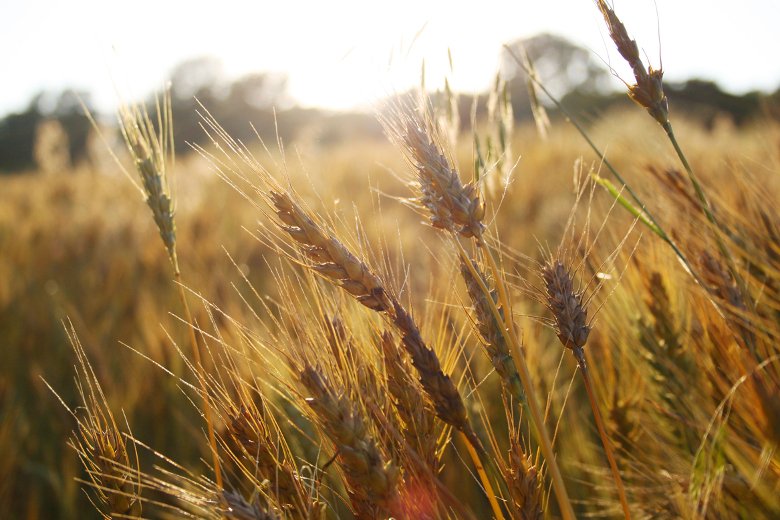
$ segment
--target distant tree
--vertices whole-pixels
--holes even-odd
[[[175,66],[170,74],[171,88],[171,94],[175,100],[190,100],[195,96],[205,102],[215,97],[224,80],[224,72],[222,62],[216,57],[204,56],[186,60]]]
[[[502,73],[509,83],[516,120],[530,117],[525,73],[516,58],[522,59],[525,51],[529,54],[540,80],[570,111],[586,119],[597,118],[605,111],[620,106],[631,106],[624,91],[617,92],[612,88],[611,73],[589,50],[578,46],[560,36],[549,34],[542,34],[529,38],[515,41],[501,52]],[[672,83],[665,86],[666,93],[675,112],[692,117],[707,125],[711,125],[718,116],[725,114],[738,125],[764,112],[769,115],[773,114],[772,96],[753,91],[740,96],[724,92],[715,82],[693,79],[683,83]]]
[[[241,106],[252,107],[264,110],[273,107],[279,108],[284,105],[289,104],[290,100],[285,95],[287,84],[286,76],[267,73],[251,73],[241,77],[229,85],[228,101],[232,104]]]
[[[780,120],[780,87],[772,93],[766,96],[762,101],[762,112],[766,114],[767,116],[776,120]]]
[[[256,131],[263,139],[273,139],[278,128],[280,133],[289,129],[289,125],[278,126],[274,119],[274,109],[279,111],[291,104],[286,92],[287,80],[286,76],[269,73],[251,73],[237,79],[226,87],[227,95],[218,104],[218,114],[220,121],[230,132],[235,137],[243,139],[251,139]],[[291,138],[291,134],[282,134],[283,139]]]
[[[182,152],[188,151],[186,143],[201,142],[204,137],[203,132],[199,125],[200,120],[197,112],[199,108],[198,101],[211,109],[219,99],[218,90],[224,79],[222,63],[217,58],[209,57],[200,57],[187,60],[175,66],[170,74],[171,92],[171,107],[173,115],[173,126],[176,150]],[[147,103],[150,107],[150,114],[157,99],[151,98]]]
[[[60,93],[55,102],[53,110],[49,117],[57,120],[67,135],[69,155],[72,163],[79,163],[87,158],[87,145],[92,125],[85,113],[85,109],[90,112],[94,112],[91,100],[91,95],[85,91],[69,89]]]
[[[203,143],[206,139],[198,112],[202,112],[201,105],[236,139],[247,139],[255,136],[250,121],[262,137],[272,137],[275,131],[273,107],[281,108],[292,104],[286,94],[286,76],[267,73],[251,73],[231,82],[225,79],[221,62],[213,57],[202,57],[188,60],[176,66],[171,73],[171,90],[175,145],[180,152],[188,151],[188,143]]]
[[[85,159],[87,141],[91,126],[81,103],[91,111],[90,95],[86,92],[69,89],[58,93],[41,92],[33,96],[26,109],[21,112],[10,114],[0,121],[0,172],[10,172],[33,168],[35,164],[35,142],[39,126],[50,120],[56,120],[67,135],[68,155],[74,163]]]
[[[0,172],[10,172],[32,168],[34,164],[34,143],[38,125],[45,119],[40,109],[40,101],[44,96],[43,92],[34,96],[24,111],[6,116],[0,123]]]
[[[517,62],[517,58],[522,59],[526,52],[531,60],[539,78],[543,81],[546,88],[559,99],[574,92],[590,97],[606,94],[609,89],[609,72],[588,50],[575,44],[563,37],[546,32],[529,38],[517,40],[507,45],[508,49],[503,49],[501,57],[501,71],[508,83],[513,101],[513,107],[516,119],[524,119],[531,116],[527,86],[527,77],[522,67]],[[546,101],[541,95],[541,102]]]
[[[758,92],[750,92],[740,96],[723,91],[715,82],[698,79],[692,79],[680,84],[668,84],[665,89],[672,110],[683,112],[698,119],[708,126],[712,124],[718,115],[726,115],[731,118],[734,123],[739,125],[760,114],[762,106],[762,100],[765,96]]]
[[[69,148],[69,142],[66,131],[60,122],[55,119],[47,119],[38,124],[34,141],[34,159],[37,171],[46,174],[56,174],[67,170],[71,164]]]

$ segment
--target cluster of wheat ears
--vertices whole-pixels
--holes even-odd
[[[207,447],[203,471],[177,464],[138,439],[117,411],[112,411],[72,326],[68,330],[78,358],[81,404],[72,410],[78,426],[71,440],[89,476],[84,482],[96,508],[107,518],[140,518],[146,515],[242,519],[354,517],[361,518],[573,518],[580,516],[766,518],[780,516],[780,393],[780,324],[780,232],[773,209],[761,189],[745,189],[742,205],[720,206],[709,199],[673,133],[660,70],[644,67],[637,46],[608,4],[599,0],[609,34],[636,77],[628,93],[662,127],[679,158],[683,173],[658,174],[666,217],[654,216],[655,201],[644,201],[590,139],[605,175],[582,174],[576,187],[577,204],[559,246],[546,249],[538,261],[508,247],[499,237],[516,231],[498,228],[501,191],[486,188],[511,167],[507,139],[496,139],[491,154],[478,156],[475,178],[464,182],[455,165],[449,129],[427,98],[397,100],[380,116],[387,134],[405,156],[411,195],[401,201],[424,216],[442,240],[428,245],[445,268],[428,295],[413,294],[412,269],[388,241],[371,243],[358,220],[354,234],[304,200],[285,178],[284,166],[266,168],[243,143],[235,142],[204,109],[203,125],[213,144],[198,150],[228,184],[259,210],[259,229],[250,234],[280,256],[266,267],[279,289],[273,300],[256,293],[252,324],[233,319],[198,295],[197,284],[178,268],[174,202],[168,178],[172,154],[169,106],[163,100],[153,120],[143,109],[123,108],[119,117],[146,199],[171,262],[181,301],[181,325],[189,330],[190,345],[180,350],[183,365],[166,368],[202,414],[204,435],[191,438]],[[517,317],[535,307],[559,339],[560,364],[570,356],[577,367],[563,397],[541,384]],[[587,207],[596,197],[609,201],[616,213],[628,210],[632,225],[607,253],[598,245],[608,223],[594,226]],[[189,313],[191,304],[203,306],[213,323],[197,323]],[[566,489],[587,476],[590,487],[576,499]],[[494,120],[502,136],[511,129],[499,106]],[[627,246],[640,231],[653,247]],[[147,450],[159,461],[149,469],[139,464]],[[531,88],[544,90],[525,59]],[[693,231],[669,230],[679,218]],[[659,257],[674,267],[658,268]],[[556,455],[567,441],[566,458]]]

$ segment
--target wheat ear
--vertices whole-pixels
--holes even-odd
[[[410,107],[400,106],[395,109],[392,117],[383,122],[390,137],[401,146],[411,167],[415,170],[417,179],[412,188],[421,194],[410,202],[428,213],[432,226],[450,232],[462,261],[469,269],[474,280],[479,283],[480,277],[458,237],[470,237],[483,252],[496,285],[498,302],[494,301],[490,289],[483,284],[479,285],[484,297],[505,341],[511,348],[530,412],[532,423],[548,465],[556,495],[563,517],[568,520],[574,519],[574,512],[560,470],[556,461],[551,440],[544,423],[544,419],[536,399],[530,375],[512,318],[511,302],[502,273],[484,237],[485,227],[483,221],[485,210],[477,185],[473,183],[463,185],[455,168],[451,167],[438,141],[436,133]]]
[[[375,441],[370,437],[362,417],[348,397],[337,393],[330,383],[319,370],[307,365],[299,374],[300,381],[310,394],[305,400],[315,414],[324,432],[335,446],[338,460],[344,472],[348,490],[355,513],[358,518],[390,518],[400,505],[397,486],[399,474],[398,468],[390,461],[385,461]]]
[[[217,487],[222,490],[222,481],[220,463],[212,415],[212,408],[207,391],[205,370],[201,362],[201,355],[194,329],[194,324],[184,289],[176,251],[175,207],[172,199],[168,176],[168,164],[173,161],[172,115],[169,95],[166,95],[161,108],[158,104],[158,131],[146,111],[136,107],[123,107],[119,113],[120,125],[122,133],[142,182],[142,190],[149,206],[172,265],[180,300],[185,312],[193,358],[203,400],[203,412],[207,427]]]
[[[404,354],[398,347],[391,333],[385,331],[381,338],[381,345],[386,375],[387,389],[392,397],[394,406],[403,424],[403,434],[405,441],[415,449],[428,468],[435,475],[438,471],[438,463],[434,417],[433,412],[423,398],[422,388],[410,373]]]
[[[89,478],[88,484],[93,488],[96,501],[91,501],[103,518],[108,519],[118,517],[131,519],[142,518],[141,475],[137,465],[137,455],[132,458],[129,452],[125,434],[119,428],[107,402],[106,397],[73,326],[68,322],[66,332],[78,362],[76,381],[81,402],[77,410],[71,410],[59,395],[50,388],[76,421],[77,429],[72,435],[69,442],[76,452]]]
[[[559,260],[553,260],[545,265],[542,270],[542,276],[546,289],[548,306],[553,316],[557,336],[564,347],[572,351],[577,361],[586,389],[596,424],[617,490],[622,509],[627,520],[631,517],[625,490],[613,452],[610,440],[605,429],[585,357],[584,348],[591,329],[587,322],[587,310],[583,302],[582,293],[575,291],[572,278],[564,264]]]
[[[450,377],[443,372],[438,357],[435,352],[427,347],[412,317],[387,289],[382,279],[360,260],[340,241],[318,223],[286,193],[271,191],[270,198],[285,232],[298,243],[299,248],[309,261],[307,266],[350,294],[363,305],[386,316],[401,335],[403,347],[410,356],[419,376],[421,385],[434,406],[438,417],[466,435],[471,443],[481,446],[469,422],[461,396]]]

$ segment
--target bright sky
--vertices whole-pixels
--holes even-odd
[[[227,77],[237,77],[249,71],[274,71],[288,74],[290,94],[302,105],[347,108],[368,105],[384,95],[419,83],[421,63],[425,59],[428,84],[437,87],[447,74],[457,90],[483,90],[497,69],[501,43],[544,31],[559,33],[610,61],[625,78],[630,74],[610,45],[604,25],[592,0],[483,0],[470,2],[405,0],[386,2],[342,0],[315,1],[289,0],[260,1],[214,0],[207,2],[170,0],[0,0],[0,114],[23,107],[33,93],[41,89],[56,90],[70,86],[93,91],[98,108],[109,109],[117,102],[116,84],[126,97],[142,96],[162,85],[173,66],[186,59],[209,54],[223,60]],[[737,92],[756,89],[774,90],[780,86],[780,0],[615,0],[616,11],[655,66],[659,58],[658,32],[660,23],[663,64],[668,79],[683,79],[695,76],[715,79],[728,89]],[[454,71],[449,74],[448,47],[453,55]]]

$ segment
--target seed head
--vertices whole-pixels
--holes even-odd
[[[364,263],[356,258],[343,243],[322,227],[288,194],[272,191],[269,196],[279,218],[282,222],[281,226],[299,245],[303,253],[312,261],[311,268],[348,292],[366,307],[384,314],[401,335],[401,344],[409,355],[418,374],[421,385],[433,404],[438,417],[462,432],[478,447],[479,442],[469,422],[465,406],[458,390],[450,377],[443,372],[440,361],[436,353],[426,345],[414,320],[407,310],[387,291],[381,278]]]
[[[447,159],[435,142],[423,128],[416,119],[410,118],[406,123],[406,127],[402,138],[408,158],[417,170],[417,183],[420,193],[417,202],[429,212],[431,225],[458,233],[465,237],[481,236],[484,226],[482,222],[485,213],[485,209],[476,185],[472,183],[463,185],[457,173],[450,165]]]
[[[636,84],[629,86],[629,97],[641,106],[645,108],[652,117],[663,126],[668,125],[668,101],[663,91],[663,69],[657,70],[650,66],[646,69],[640,57],[636,41],[630,38],[625,26],[605,0],[597,0],[597,4],[605,20],[611,37],[621,55],[631,67],[635,77]]]
[[[167,128],[171,123],[167,117],[163,118],[163,128],[157,130],[146,112],[140,109],[127,107],[120,110],[119,116],[123,136],[132,157],[141,180],[143,192],[171,261],[176,263],[176,231],[174,218],[175,212],[168,181],[167,170],[168,162],[172,159],[173,149],[169,133]]]
[[[269,195],[277,215],[282,223],[281,228],[300,245],[300,249],[311,261],[311,268],[355,297],[360,303],[373,310],[382,311],[391,307],[384,294],[381,281],[363,262],[359,260],[347,249],[345,245],[316,222],[286,193],[271,191]]]
[[[398,505],[398,494],[397,485],[400,471],[391,461],[387,461],[369,432],[361,414],[347,396],[340,394],[318,369],[308,366],[299,373],[301,383],[311,395],[305,400],[317,417],[324,433],[333,443],[338,454],[337,459],[344,473],[347,487],[357,517],[375,518],[392,516],[392,512]]]
[[[574,291],[571,276],[561,261],[557,260],[549,263],[543,268],[542,275],[546,287],[547,297],[547,304],[553,315],[557,334],[560,341],[566,348],[575,349],[581,349],[587,341],[590,329],[587,323],[587,311],[582,302],[582,294]]]

